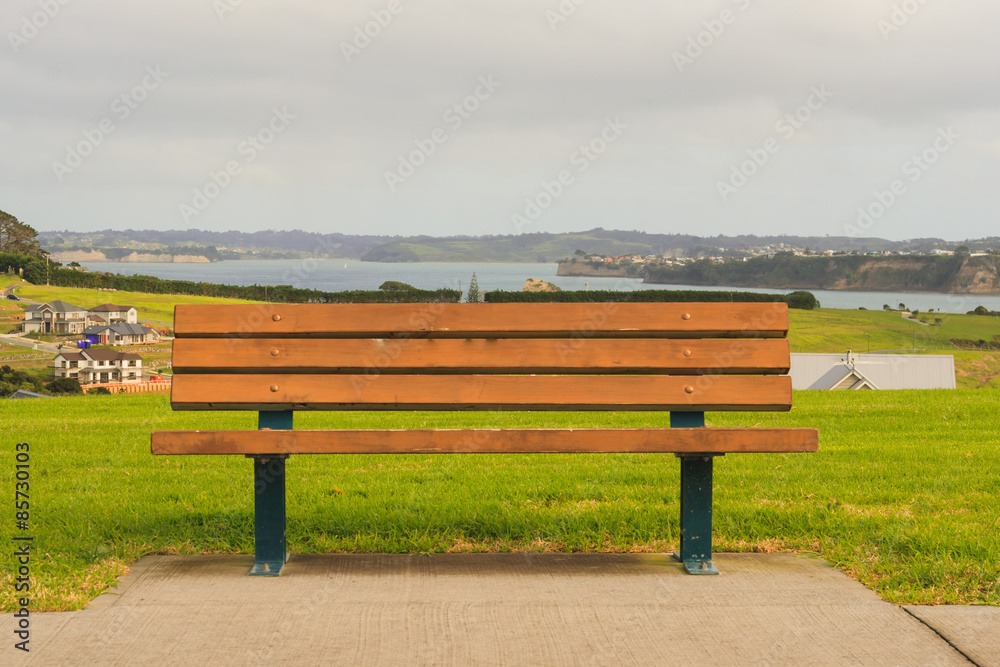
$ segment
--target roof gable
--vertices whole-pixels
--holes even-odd
[[[40,308],[44,308],[46,307],[53,312],[58,312],[62,313],[71,312],[86,312],[86,309],[81,307],[70,304],[60,300],[55,300],[41,305]]]
[[[101,304],[90,309],[91,312],[126,312],[133,309],[133,306],[105,303],[107,304]]]
[[[103,349],[94,349],[92,348],[81,351],[85,356],[92,360],[99,361],[110,361],[120,359],[122,353],[115,350]]]
[[[119,335],[129,336],[144,335],[150,333],[152,329],[144,325],[121,322],[115,322],[110,324],[92,325],[86,328],[83,333],[86,335],[98,335],[107,330],[109,330]]]
[[[151,329],[143,325],[123,322],[117,322],[110,325],[110,328],[117,333],[123,335],[144,335],[151,331]]]
[[[861,388],[878,389],[877,385],[855,367],[844,365],[837,365],[828,371],[807,389],[830,390],[861,389]]]

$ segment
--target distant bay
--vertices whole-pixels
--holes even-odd
[[[296,260],[236,260],[196,264],[97,262],[81,262],[90,270],[128,275],[141,274],[165,279],[240,285],[284,284],[329,291],[372,290],[388,280],[400,281],[424,289],[451,288],[467,290],[473,272],[481,290],[521,291],[526,278],[546,280],[566,290],[616,290],[661,289],[787,293],[794,290],[644,284],[640,279],[556,276],[557,263],[383,263],[336,259],[300,259]],[[898,292],[861,292],[810,290],[825,308],[854,309],[860,308],[881,309],[884,303],[896,308],[901,302],[911,309],[964,313],[982,304],[988,309],[1000,311],[1000,296],[980,296]]]

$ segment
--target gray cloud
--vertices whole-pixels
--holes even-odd
[[[1000,6],[966,0],[849,0],[803,3],[790,0],[706,0],[682,3],[588,0],[552,29],[553,16],[571,0],[484,2],[399,0],[400,11],[363,47],[352,44],[377,13],[385,21],[389,0],[331,4],[300,2],[273,4],[245,0],[220,19],[213,0],[151,5],[110,1],[43,3],[60,9],[28,39],[24,28],[41,10],[38,1],[15,0],[0,10],[0,83],[0,206],[41,229],[115,227],[242,229],[285,227],[347,232],[504,234],[518,231],[511,219],[571,162],[579,148],[598,137],[607,118],[620,117],[629,127],[523,231],[559,231],[604,226],[665,232],[841,234],[873,196],[901,176],[905,162],[931,145],[939,128],[951,126],[961,136],[866,233],[893,238],[936,236],[956,239],[997,233],[993,221],[999,198],[991,182],[1000,155],[1000,50],[995,35]],[[719,184],[771,138],[779,147],[729,198],[720,197]],[[185,220],[178,210],[233,160],[240,172],[197,214]],[[385,179],[438,128],[447,138],[391,193]],[[503,84],[455,127],[445,114],[490,75]],[[779,119],[806,104],[815,86],[824,86],[834,94],[789,136],[778,129]],[[250,160],[240,147],[264,131],[276,107],[296,117]],[[114,127],[62,180],[53,168],[108,120]],[[142,83],[149,66],[168,74],[142,101],[121,100]],[[678,53],[690,60],[678,72]]]

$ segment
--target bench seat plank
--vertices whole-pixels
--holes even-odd
[[[790,376],[673,376],[471,375],[314,375],[290,374],[207,375],[174,375],[170,403],[175,410],[515,410],[589,411],[594,410],[668,411],[788,411],[793,403]]]
[[[585,429],[475,429],[343,430],[173,431],[158,431],[153,434],[152,454],[211,454],[244,455],[289,454],[453,453],[738,453],[815,452],[818,447],[817,429],[807,428],[710,428]]]
[[[374,370],[385,373],[660,373],[783,374],[789,371],[790,359],[787,341],[778,339],[758,340],[715,339],[631,339],[627,341],[608,339],[356,339],[205,339],[188,338],[174,340],[172,364],[175,373],[221,372],[262,373],[277,371],[304,373],[361,373]]]
[[[786,303],[738,303],[716,304],[692,303],[581,303],[437,304],[321,304],[179,305],[175,308],[175,334],[176,338],[233,336],[239,338],[286,336],[319,337],[437,337],[573,337],[729,337],[784,338],[788,329],[788,309]]]

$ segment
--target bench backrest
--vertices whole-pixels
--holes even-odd
[[[176,307],[171,404],[176,410],[658,410],[681,411],[738,410],[789,410],[792,402],[786,303],[524,303],[520,304],[334,304],[182,305]]]

